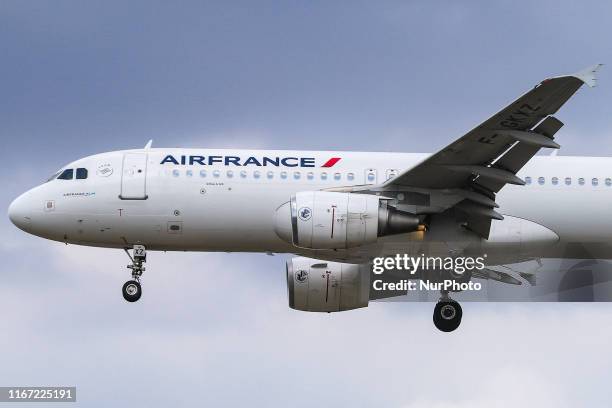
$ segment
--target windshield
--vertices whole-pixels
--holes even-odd
[[[58,171],[51,176],[47,179],[47,182],[49,182],[57,178],[58,174],[59,175],[61,171],[62,170]]]
[[[66,180],[72,180],[74,177],[74,169],[65,169],[57,178],[57,179]]]

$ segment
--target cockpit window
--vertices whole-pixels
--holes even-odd
[[[55,173],[47,179],[47,182],[51,181],[57,178],[57,177],[60,173],[60,171],[59,171]]]
[[[67,180],[72,180],[74,175],[74,170],[72,169],[66,169],[59,175],[58,179]]]
[[[88,173],[87,169],[83,168],[77,168],[76,171],[76,179],[87,179],[88,175]]]

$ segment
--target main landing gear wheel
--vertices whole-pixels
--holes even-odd
[[[459,303],[451,299],[441,299],[436,305],[434,309],[433,318],[434,325],[440,330],[444,332],[451,332],[458,328],[461,322],[462,314],[462,309]]]
[[[129,280],[123,285],[122,292],[124,299],[129,302],[135,302],[141,298],[142,292],[141,286],[139,282],[135,280]]]
[[[142,245],[133,245],[133,257],[129,252],[127,248],[124,248],[125,252],[131,260],[132,264],[126,267],[131,270],[132,280],[127,281],[123,286],[122,293],[125,300],[129,302],[136,302],[141,298],[142,292],[140,281],[140,277],[145,269],[144,264],[146,261],[146,248]]]

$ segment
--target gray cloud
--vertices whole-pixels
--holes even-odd
[[[0,10],[0,90],[0,154],[5,182],[0,197],[3,209],[19,193],[38,183],[66,162],[96,152],[143,146],[150,137],[160,146],[432,151],[456,138],[545,77],[570,72],[597,62],[610,62],[610,4],[603,2],[443,2],[273,3],[197,3],[181,6],[145,2],[105,3],[4,1]],[[565,406],[607,404],[611,331],[605,323],[612,306],[604,304],[465,304],[461,330],[446,336],[431,327],[431,304],[383,303],[347,313],[324,315],[295,312],[287,307],[282,256],[270,257],[260,254],[216,254],[152,253],[144,279],[144,296],[138,304],[126,304],[119,293],[121,284],[128,278],[125,255],[118,251],[70,246],[48,242],[21,233],[4,218],[0,222],[1,282],[0,385],[78,385],[80,406],[191,406],[197,403],[215,406],[341,406],[453,407],[522,405]],[[609,109],[612,92],[605,67],[598,89],[581,91],[558,115],[566,124],[559,136],[563,154],[611,155]]]
[[[11,368],[0,372],[0,384],[77,384],[80,402],[86,406],[106,406],[110,403],[161,406],[174,403],[185,406],[199,400],[208,405],[275,405],[280,401],[291,401],[294,406],[306,406],[322,400],[324,406],[350,403],[367,405],[453,407],[536,403],[540,406],[572,406],[574,402],[598,404],[603,395],[596,390],[609,375],[607,360],[612,333],[604,324],[612,306],[605,304],[464,304],[465,318],[460,330],[449,335],[437,332],[431,325],[431,304],[407,303],[374,303],[367,309],[337,314],[314,314],[292,311],[286,305],[282,258],[255,254],[218,254],[152,253],[144,279],[144,298],[136,304],[125,304],[118,289],[127,276],[124,255],[117,251],[49,244],[38,255],[45,265],[21,274],[0,288],[0,307],[6,311],[1,323],[2,366]],[[28,242],[21,242],[19,253],[29,251]]]

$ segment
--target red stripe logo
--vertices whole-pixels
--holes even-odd
[[[322,167],[327,168],[334,166],[341,158],[336,157],[332,157],[326,162],[322,165]]]

